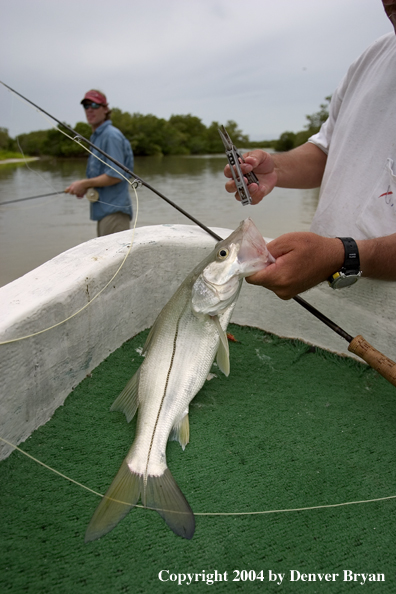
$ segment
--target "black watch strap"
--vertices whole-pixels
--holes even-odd
[[[360,272],[360,261],[358,247],[356,242],[353,238],[349,237],[338,237],[342,242],[344,246],[345,252],[344,264],[341,270],[345,273],[350,273],[352,272],[356,274]]]

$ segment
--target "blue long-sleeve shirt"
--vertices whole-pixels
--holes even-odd
[[[99,193],[99,201],[90,204],[90,219],[98,221],[110,214],[117,212],[123,212],[127,214],[132,218],[132,207],[129,192],[129,183],[121,176],[123,175],[128,177],[126,173],[100,154],[97,150],[92,149],[92,152],[97,155],[103,161],[99,161],[93,155],[89,155],[86,172],[87,178],[92,178],[106,173],[108,176],[120,178],[121,182],[111,186],[96,188]],[[129,142],[119,130],[113,126],[109,119],[95,130],[90,139],[92,143],[132,171],[134,162],[132,149]]]

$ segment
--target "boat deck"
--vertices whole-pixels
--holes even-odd
[[[216,592],[247,591],[273,591],[268,582],[269,571],[285,574],[281,592],[306,593],[324,590],[329,593],[360,591],[360,580],[344,582],[344,570],[384,576],[386,581],[375,588],[382,593],[396,591],[394,533],[395,498],[331,507],[335,504],[378,499],[396,495],[396,422],[395,389],[368,366],[296,340],[283,339],[258,329],[231,324],[229,330],[238,342],[230,342],[231,373],[228,379],[214,366],[215,377],[207,382],[190,406],[191,440],[184,453],[177,442],[168,443],[168,466],[196,515],[196,533],[190,542],[174,535],[157,513],[136,508],[110,533],[97,542],[84,544],[84,532],[100,497],[57,475],[16,451],[0,463],[0,591],[11,593],[151,593],[174,592],[178,581],[159,581],[173,574],[200,574],[193,591],[208,591],[203,576],[217,572]],[[134,420],[128,425],[123,414],[108,411],[113,401],[142,361],[140,350],[148,333],[144,331],[122,345],[76,387],[48,423],[38,428],[20,447],[31,456],[99,493],[105,493],[133,440]],[[291,569],[306,574],[330,573],[339,574],[333,582],[291,581]],[[254,515],[232,515],[264,511],[269,513]]]

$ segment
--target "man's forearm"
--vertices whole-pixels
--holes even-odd
[[[104,187],[115,185],[121,182],[122,180],[115,177],[111,177],[106,174],[102,174],[94,178],[89,178],[75,181],[67,187],[64,191],[73,195],[75,195],[79,198],[83,197],[87,191],[87,190],[91,188]]]
[[[99,176],[85,180],[88,185],[88,187],[105,187],[115,185],[121,182],[122,180],[116,177],[112,177],[106,174],[99,175]]]
[[[327,155],[315,144],[309,142],[290,151],[283,153],[276,153],[271,155],[273,159],[277,176],[277,187],[305,189],[319,187],[321,183],[327,159]]]
[[[372,239],[357,241],[359,251],[361,268],[363,275],[372,278],[390,281],[396,281],[396,233],[391,235]]]

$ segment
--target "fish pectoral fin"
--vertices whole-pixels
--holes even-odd
[[[116,399],[109,410],[123,412],[125,415],[128,423],[130,422],[136,413],[139,403],[138,391],[140,374],[138,370],[131,379],[120,394]]]
[[[216,361],[221,371],[227,376],[229,375],[230,371],[229,348],[228,340],[226,333],[221,326],[218,316],[217,315],[211,317],[214,322],[219,333],[220,341],[216,357]]]
[[[118,472],[108,490],[96,509],[88,526],[85,536],[85,542],[87,542],[98,539],[113,529],[127,514],[130,510],[139,500],[143,484],[143,477],[131,472],[125,460],[124,460]]]
[[[195,518],[190,506],[179,488],[168,468],[165,471],[161,476],[147,476],[146,499],[146,504],[148,508],[153,509],[158,512],[175,534],[188,539],[192,539],[195,529]]]
[[[150,345],[152,339],[156,331],[156,329],[158,318],[157,318],[151,328],[144,344],[142,351],[142,355],[143,357],[146,353]]]
[[[175,423],[170,434],[169,439],[171,441],[178,441],[184,451],[186,445],[189,443],[189,425],[188,408],[181,420]]]

